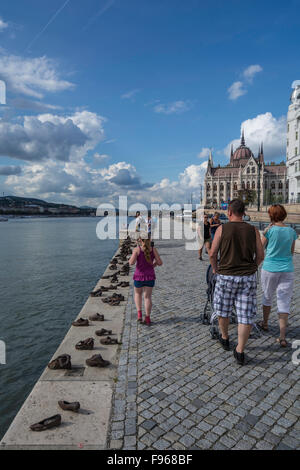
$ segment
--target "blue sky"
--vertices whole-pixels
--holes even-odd
[[[279,161],[285,158],[285,121],[292,81],[300,78],[299,32],[300,28],[300,0],[251,2],[231,1],[127,0],[53,0],[49,2],[14,0],[2,0],[0,10],[0,77],[7,85],[7,102],[0,109],[0,189],[6,193],[20,195],[26,194],[51,200],[95,205],[98,201],[115,199],[118,194],[127,194],[136,200],[174,200],[198,189],[208,151],[212,146],[215,163],[226,164],[229,144],[237,145],[242,125],[245,130],[246,142],[256,154],[259,143],[263,139],[266,159]]]

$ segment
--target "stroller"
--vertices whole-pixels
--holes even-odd
[[[211,264],[209,265],[206,272],[207,294],[207,298],[203,312],[200,316],[200,320],[203,324],[210,325],[210,334],[212,339],[219,339],[218,317],[213,311],[213,299],[216,281],[216,276],[213,272]],[[234,305],[230,320],[231,324],[237,323],[237,318],[235,306]],[[261,333],[256,324],[257,323],[253,323],[253,327],[254,327],[258,335],[261,336]]]

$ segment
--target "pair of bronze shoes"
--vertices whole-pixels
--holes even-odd
[[[106,367],[111,364],[110,363],[109,361],[102,359],[104,358],[100,355],[102,354],[97,354],[95,355],[94,355],[90,358],[86,360],[86,364],[91,367]]]
[[[52,416],[30,426],[31,431],[42,431],[47,430],[60,425],[61,423],[61,415],[59,414],[55,414],[57,415]],[[77,412],[80,408],[80,403],[78,402],[68,402],[64,400],[59,400],[58,404],[63,410]]]
[[[94,291],[90,292],[90,296],[93,297],[100,297],[102,294],[102,289],[100,286],[100,288]]]
[[[94,348],[94,339],[92,338],[87,338],[87,339],[80,341],[75,345],[75,348],[78,350],[93,350]]]
[[[59,356],[53,360],[48,364],[48,368],[53,370],[62,369],[70,369],[72,368],[71,361],[71,356],[67,354],[64,354]]]
[[[124,282],[120,282],[118,285],[118,287],[124,287],[122,288],[129,287],[129,282],[123,281]]]
[[[72,322],[72,325],[75,326],[89,326],[89,320],[87,319],[80,318],[77,320]]]
[[[123,295],[121,294],[114,293],[112,296],[107,297],[101,300],[105,303],[108,303],[110,305],[119,305],[120,301],[124,301],[125,299]]]
[[[98,336],[105,336],[110,335],[112,334],[112,330],[108,330],[104,328],[100,329],[102,330],[96,330],[95,334]]]
[[[97,313],[93,314],[89,316],[89,320],[94,321],[104,321],[104,315],[102,314]]]
[[[100,343],[104,345],[116,345],[120,344],[118,340],[116,339],[118,338],[112,338],[111,336],[107,336],[105,337],[100,339]]]

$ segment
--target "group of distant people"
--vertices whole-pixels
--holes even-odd
[[[242,220],[245,213],[245,204],[237,199],[231,201],[228,207],[228,216],[229,222],[218,227],[215,233],[209,255],[213,271],[216,275],[216,281],[213,302],[213,310],[218,317],[220,332],[219,342],[226,351],[230,349],[228,332],[229,320],[233,307],[235,307],[238,323],[238,343],[232,352],[238,364],[243,365],[245,360],[244,350],[256,317],[257,309],[256,293],[257,287],[257,272],[259,265],[263,262],[261,273],[261,282],[263,294],[263,320],[257,324],[263,331],[268,331],[268,323],[273,298],[276,297],[280,332],[277,340],[281,347],[287,347],[286,330],[293,289],[294,277],[293,256],[297,235],[294,229],[284,224],[287,214],[284,206],[277,204],[272,205],[268,211],[270,223],[261,236],[257,228]]]
[[[257,308],[256,292],[257,288],[257,273],[259,265],[263,262],[261,273],[261,282],[263,293],[263,320],[257,324],[263,330],[267,332],[272,300],[276,295],[280,334],[277,340],[281,347],[287,347],[286,330],[292,295],[294,278],[293,256],[297,235],[294,229],[284,224],[287,214],[284,206],[277,204],[272,205],[268,211],[270,223],[261,236],[256,227],[244,221],[245,209],[244,203],[237,198],[229,202],[227,214],[229,221],[223,225],[217,212],[213,216],[209,222],[208,215],[204,215],[203,225],[204,235],[201,239],[199,250],[199,256],[201,260],[204,245],[209,255],[210,261],[216,280],[213,301],[213,309],[218,318],[220,332],[219,340],[224,350],[230,350],[230,346],[228,330],[230,317],[235,307],[238,324],[238,344],[232,351],[238,364],[243,365],[245,361],[244,351],[254,322],[256,318]],[[134,249],[129,262],[130,266],[136,264],[136,269],[134,275],[135,301],[138,312],[138,320],[150,325],[150,316],[152,304],[151,297],[155,281],[155,267],[163,264],[157,250],[151,240],[152,219],[150,214],[147,219],[142,220],[140,213],[136,213],[136,231],[140,231],[142,223],[146,223],[148,230],[148,235],[138,239],[138,246]],[[142,295],[144,291],[146,318],[142,319]]]

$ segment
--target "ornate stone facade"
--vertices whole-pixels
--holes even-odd
[[[259,196],[261,208],[265,203],[269,204],[275,201],[284,203],[288,201],[288,186],[286,166],[283,162],[279,164],[265,164],[262,144],[260,147],[256,158],[251,151],[245,144],[244,132],[243,131],[240,145],[234,152],[232,147],[231,152],[230,163],[226,166],[214,166],[211,152],[209,157],[204,187],[204,202],[205,206],[213,208],[220,208],[222,202],[226,202],[239,196],[241,190],[251,190],[255,200],[255,206]]]
[[[297,83],[291,95],[287,118],[287,150],[286,152],[289,184],[289,203],[300,203],[300,147],[299,143],[300,137],[300,83]]]

